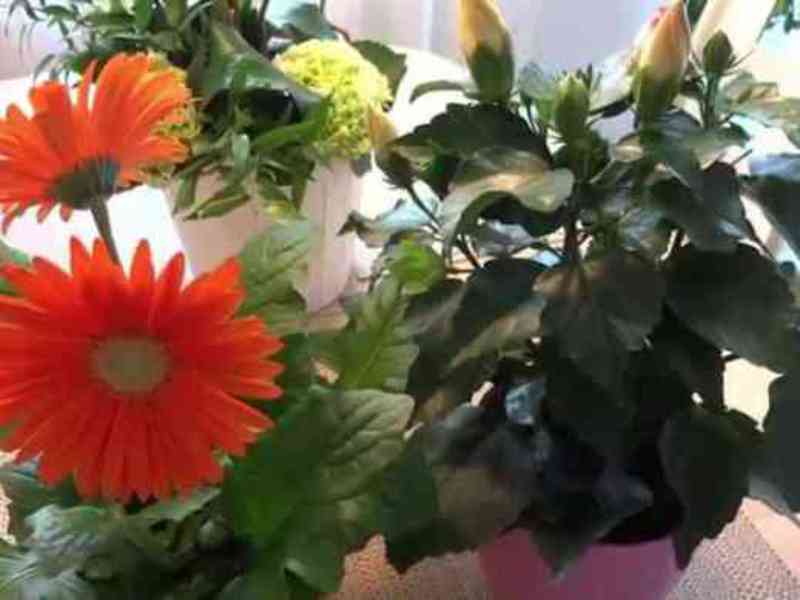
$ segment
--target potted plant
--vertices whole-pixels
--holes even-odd
[[[462,44],[475,81],[463,91],[473,104],[453,105],[426,125],[381,146],[377,157],[388,179],[407,194],[395,210],[373,220],[354,213],[346,227],[384,250],[374,277],[389,273],[419,284],[407,318],[419,350],[405,390],[415,400],[414,433],[409,442],[431,465],[439,509],[412,533],[388,538],[388,558],[402,570],[422,558],[479,547],[484,570],[497,598],[578,598],[663,599],[701,541],[715,538],[736,515],[745,496],[752,496],[789,515],[800,508],[797,495],[798,467],[791,459],[800,353],[793,268],[777,262],[749,222],[743,195],[760,207],[795,251],[798,233],[791,202],[800,190],[800,154],[749,156],[747,129],[753,121],[784,129],[797,145],[798,99],[781,97],[775,85],[758,82],[743,70],[725,33],[718,31],[694,57],[686,5],[677,1],[660,13],[626,57],[580,71],[550,75],[537,65],[527,65],[515,76],[511,37],[493,0],[463,0],[460,18]],[[744,360],[782,375],[770,388],[770,413],[763,425],[727,405],[723,385],[726,363]],[[633,114],[634,129],[618,141],[603,138],[602,122],[624,113]],[[418,90],[418,95],[459,86],[453,82],[433,82]]]
[[[306,214],[320,229],[304,291],[314,311],[326,305],[342,292],[353,268],[354,239],[336,236],[350,211],[359,208],[361,196],[359,173],[369,165],[370,146],[365,124],[368,108],[389,108],[404,71],[405,58],[377,42],[355,41],[329,23],[317,3],[296,1],[291,3],[206,1],[173,2],[43,3],[14,2],[11,17],[25,11],[34,23],[63,31],[67,52],[47,56],[38,72],[81,73],[92,60],[104,61],[117,52],[148,52],[160,56],[164,68],[175,68],[185,75],[195,100],[178,132],[190,142],[191,151],[184,161],[164,173],[153,173],[148,183],[165,187],[175,210],[177,228],[194,271],[207,271],[242,249],[247,240],[264,230],[277,215]]]

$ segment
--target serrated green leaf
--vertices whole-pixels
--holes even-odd
[[[647,261],[631,253],[618,251],[609,254],[596,256],[584,262],[560,266],[542,275],[537,281],[536,290],[549,300],[541,319],[545,334],[555,336],[564,355],[574,361],[582,370],[607,389],[616,390],[631,352],[645,348],[645,338],[661,319],[665,289],[663,278]]]
[[[703,539],[714,539],[722,532],[725,526],[735,518],[748,489],[749,456],[747,447],[736,431],[724,417],[710,413],[699,407],[695,407],[668,422],[660,442],[661,457],[668,481],[677,492],[685,509],[685,520],[676,535],[676,550],[679,563],[682,567],[688,565],[694,551]]]
[[[403,292],[403,286],[396,278],[388,277],[366,296],[356,311],[347,327],[326,346],[323,358],[338,375],[337,387],[347,390],[366,389],[383,389],[389,391],[403,391],[410,367],[417,355],[418,350],[412,341],[410,332],[404,322],[405,313],[408,306],[408,298]]]
[[[745,179],[745,187],[748,195],[760,205],[771,223],[796,254],[800,257],[800,194],[800,154],[783,154],[779,155],[766,155],[754,157],[750,162],[750,176]]]
[[[303,330],[305,322],[305,303],[294,287],[294,282],[306,272],[308,259],[313,243],[313,225],[304,219],[272,223],[265,233],[249,242],[239,257],[242,268],[242,282],[246,291],[246,298],[240,310],[241,315],[256,315],[263,319],[278,336]]]
[[[395,246],[389,249],[385,257],[386,267],[391,274],[400,282],[406,292],[410,294],[419,294],[425,292],[445,278],[447,273],[445,262],[441,255],[428,246],[416,243],[409,240],[404,240]]]
[[[650,197],[652,204],[658,208],[664,216],[681,227],[696,246],[703,251],[734,252],[740,240],[751,238],[752,228],[746,215],[735,170],[729,165],[722,163],[715,163],[702,173],[702,188],[693,190],[675,180],[663,181],[656,184],[650,189]]]
[[[413,405],[410,398],[376,391],[332,392],[317,388],[311,391],[305,401],[292,409],[246,458],[233,466],[225,482],[223,494],[236,531],[258,546],[261,559],[277,565],[279,575],[289,571],[319,591],[334,592],[342,575],[344,556],[377,532],[372,502],[363,502],[363,495],[369,493],[375,479],[400,455],[404,446],[403,433]]]
[[[491,148],[504,148],[532,154],[543,158],[549,156],[545,143],[535,135],[523,119],[507,110],[497,106],[484,104],[470,106],[457,104],[452,104],[447,107],[446,112],[436,116],[430,123],[419,127],[409,134],[398,139],[393,143],[393,148],[411,160],[427,162],[434,153],[447,154],[467,159],[479,152]]]
[[[410,372],[408,391],[417,401],[417,418],[428,421],[447,414],[458,405],[470,401],[472,394],[494,370],[496,361],[505,353],[517,349],[529,339],[541,335],[542,297],[533,292],[534,283],[544,268],[532,260],[502,259],[488,263],[465,283],[455,280],[446,280],[425,294],[415,298],[407,317],[421,351]]]
[[[740,245],[733,254],[723,254],[702,252],[691,246],[684,247],[668,262],[667,271],[668,288],[667,301],[679,319],[708,341],[720,348],[729,350],[758,365],[765,366],[777,372],[791,371],[797,366],[800,355],[800,345],[795,328],[798,321],[798,312],[794,305],[794,298],[787,282],[779,273],[775,264],[762,256],[752,247]]]

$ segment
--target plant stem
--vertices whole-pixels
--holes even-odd
[[[411,184],[405,188],[414,203],[431,221],[436,226],[437,230],[441,227],[441,223],[436,216],[430,209],[421,199]]]
[[[90,208],[96,227],[108,250],[112,259],[116,264],[121,265],[119,254],[113,236],[110,218],[108,209],[106,199],[100,199],[92,202]]]

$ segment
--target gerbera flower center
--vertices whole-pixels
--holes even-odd
[[[163,344],[151,338],[143,337],[120,337],[107,340],[99,344],[91,355],[91,366],[94,374],[116,392],[129,394],[146,393],[155,389],[166,379],[170,364],[169,356]]]

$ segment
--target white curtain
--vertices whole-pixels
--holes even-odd
[[[665,0],[500,0],[503,11],[512,29],[517,52],[521,61],[536,60],[549,69],[564,69],[582,67],[627,47],[639,29]],[[329,18],[356,36],[379,39],[400,45],[430,50],[454,58],[459,55],[455,28],[458,0],[328,0]]]

